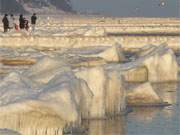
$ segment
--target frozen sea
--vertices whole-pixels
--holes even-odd
[[[82,126],[87,128],[86,133],[82,134],[75,134],[78,135],[180,135],[180,105],[179,107],[180,99],[180,82],[173,82],[169,83],[160,83],[152,84],[157,93],[163,97],[167,101],[173,105],[165,107],[143,107],[129,108],[131,111],[127,115],[114,118],[106,120],[95,120],[83,121]],[[62,52],[65,50],[61,50],[61,52],[53,52],[48,50],[47,52],[43,51],[40,53],[30,48],[27,49],[28,53],[23,53],[20,56],[24,58],[31,57],[32,59],[36,58],[40,58],[44,55],[50,56],[55,54],[59,56],[59,58],[67,57],[70,58],[74,57],[75,55],[70,56]],[[20,52],[24,52],[22,47],[18,52],[10,50],[1,48],[0,51],[0,56],[10,58],[19,56]],[[82,35],[86,29],[84,31],[84,28],[80,31],[66,31],[66,25],[67,25],[67,29],[71,29],[70,28],[68,23],[62,24],[58,26],[64,25],[64,27],[56,31],[65,31],[63,34],[73,34],[71,35],[77,34]],[[13,67],[13,71],[22,71],[27,69],[29,67],[18,68],[20,67]],[[174,31],[179,33],[179,25],[172,23]],[[57,29],[57,26],[53,27],[49,27],[49,32],[52,28],[52,34],[57,33],[53,29]],[[39,29],[39,33],[37,31],[37,35],[39,34],[45,33],[44,31],[40,31],[42,27],[38,27]],[[10,66],[6,66],[6,71],[11,70]],[[160,29],[166,30],[166,26]],[[44,24],[43,29],[47,25],[51,24]],[[158,29],[159,31],[159,24],[155,30]],[[145,41],[149,42],[148,37]],[[124,24],[126,24],[126,20],[124,20]],[[148,31],[152,29],[148,27]],[[120,33],[123,30],[119,29]],[[1,37],[3,40],[3,33]],[[73,25],[69,25],[72,27],[74,27]],[[91,53],[89,52],[83,52],[86,53]],[[116,26],[114,30],[116,31]],[[74,61],[72,59],[70,62]],[[73,20],[69,20],[70,22]],[[98,51],[97,49],[94,50]],[[131,22],[133,21],[128,21]],[[58,36],[60,35],[55,35]],[[132,84],[135,85],[137,84]]]

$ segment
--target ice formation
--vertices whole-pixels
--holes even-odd
[[[162,101],[162,100],[157,94],[152,87],[152,85],[151,84],[147,82],[147,83],[140,84],[139,86],[133,88],[129,88],[131,89],[129,90],[127,96],[127,100],[129,105],[155,105],[163,102]]]
[[[178,66],[177,63],[176,58],[173,51],[167,47],[168,46],[162,44],[156,47],[151,48],[151,45],[147,50],[143,50],[141,55],[139,59],[140,62],[141,60],[143,64],[148,70],[148,80],[151,82],[158,82],[173,81],[177,81]],[[148,53],[147,51],[148,49]]]
[[[120,74],[119,74],[115,71],[108,71],[106,70],[102,67],[93,67],[95,68],[90,68],[80,69],[77,71],[76,72],[76,76],[86,81],[89,87],[93,94],[92,105],[90,109],[90,118],[96,119],[96,118],[100,119],[101,118],[106,118],[109,116],[120,115],[126,108],[126,98],[125,89],[123,85],[123,81],[124,82]]]
[[[30,48],[28,49],[20,49],[15,51],[10,49],[1,49],[1,64],[2,70],[5,68],[9,68],[12,72],[5,74],[1,77],[0,88],[0,128],[8,128],[17,131],[23,135],[61,135],[64,127],[77,127],[81,125],[81,119],[105,119],[114,116],[123,114],[126,109],[126,99],[128,99],[128,105],[134,105],[147,104],[145,105],[159,104],[165,101],[158,95],[149,82],[177,81],[177,73],[178,69],[176,59],[173,51],[164,45],[145,47],[135,52],[136,56],[133,60],[126,58],[120,46],[116,45],[91,48],[73,48],[57,50],[46,50],[46,48],[42,48],[41,52]],[[23,70],[19,67],[11,67],[12,65],[3,64],[3,59],[10,60],[7,62],[12,62],[14,58],[30,57],[35,61],[34,65],[27,65],[26,69]],[[136,87],[127,87],[125,82],[144,82]]]

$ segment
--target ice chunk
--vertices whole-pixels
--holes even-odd
[[[10,96],[9,102],[5,105],[0,107],[0,128],[7,128],[14,129],[18,131],[23,134],[30,135],[36,135],[53,134],[57,133],[57,135],[61,135],[63,129],[65,125],[72,126],[76,126],[81,124],[81,119],[89,117],[89,111],[91,104],[92,96],[93,96],[86,83],[82,80],[78,79],[74,76],[72,72],[64,72],[58,74],[45,86],[35,94],[34,94],[32,98],[31,93],[26,94],[20,91],[16,90],[16,95]],[[8,80],[12,82],[15,78],[15,81],[19,82],[20,80],[16,79],[17,77],[11,76]],[[8,95],[12,95],[12,92],[3,92]],[[17,99],[15,98],[19,97],[19,99],[14,102],[13,98]],[[5,102],[2,98],[1,102]]]
[[[137,53],[139,57],[139,58],[131,62],[123,64],[117,64],[115,68],[115,65],[114,68],[121,70],[123,70],[125,77],[126,80],[131,81],[136,81],[141,80],[143,83],[143,80],[146,81],[154,82],[162,82],[173,81],[177,81],[178,68],[178,64],[177,63],[176,58],[172,50],[170,49],[165,45],[154,46],[148,45],[150,46],[146,46],[143,48],[138,52]]]
[[[161,99],[154,90],[152,86],[148,81],[147,83],[141,84],[138,86],[134,88],[130,88],[130,91],[129,89],[127,96],[129,106],[130,105],[154,105],[162,103],[162,100]]]
[[[106,78],[105,71],[100,67],[97,67],[93,68],[81,70],[80,71],[76,73],[76,76],[86,81],[88,85],[94,96],[92,101],[92,105],[90,109],[90,118],[105,118],[105,90]]]
[[[40,99],[42,100],[51,106],[53,106],[58,110],[60,117],[66,121],[76,122],[79,120],[81,120],[81,117],[88,117],[89,113],[89,109],[91,105],[92,93],[89,89],[86,83],[82,80],[77,79],[71,72],[67,72],[69,73],[63,73],[58,75],[54,78],[48,83],[47,87],[44,88],[42,94],[40,94]]]
[[[125,94],[123,85],[123,80],[116,71],[108,71],[106,70],[102,67],[95,67],[93,68],[83,68],[76,71],[76,76],[86,81],[88,85],[94,96],[93,95],[92,105],[90,109],[90,117],[88,117],[92,119],[101,118],[105,118],[109,116],[118,115],[122,113],[125,109],[126,107]]]
[[[147,67],[148,71],[148,80],[152,82],[158,82],[173,81],[177,81],[178,66],[174,52],[165,45],[160,45],[154,49],[152,49],[152,51],[140,58],[140,62],[142,59],[142,63]]]

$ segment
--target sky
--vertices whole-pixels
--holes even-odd
[[[83,13],[96,13],[105,15],[110,16],[127,16],[132,17],[130,16],[158,17],[180,17],[180,0],[71,0],[72,5],[74,10],[76,10]]]

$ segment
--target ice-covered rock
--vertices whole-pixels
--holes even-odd
[[[148,81],[147,83],[145,83],[141,84],[136,87],[129,88],[131,89],[128,92],[127,97],[128,105],[154,105],[162,103],[162,100],[157,94],[154,90],[152,86]]]
[[[126,108],[125,94],[123,84],[123,80],[119,74],[115,71],[108,71],[106,70],[102,67],[96,67],[92,68],[83,68],[76,71],[76,76],[86,81],[89,87],[93,94],[92,105],[90,109],[90,119],[94,119],[99,118],[97,119],[104,118],[110,116],[122,114],[122,113]]]
[[[156,47],[152,47],[150,46],[148,50],[147,48],[145,52],[141,52],[141,57],[137,60],[140,62],[147,68],[148,72],[148,80],[152,82],[158,82],[173,81],[177,81],[178,66],[174,52],[165,45],[160,45]]]

